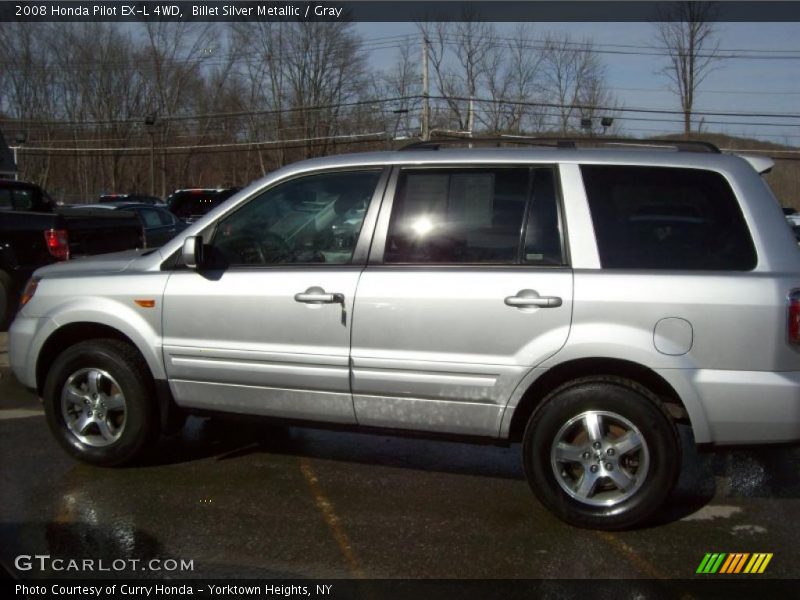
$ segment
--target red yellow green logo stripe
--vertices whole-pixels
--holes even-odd
[[[699,574],[760,574],[764,573],[773,556],[773,553],[706,553],[696,571]]]

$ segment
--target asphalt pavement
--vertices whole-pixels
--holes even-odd
[[[144,577],[483,578],[667,578],[712,577],[694,573],[706,553],[773,553],[762,579],[800,577],[800,468],[799,447],[767,447],[720,452],[694,451],[689,431],[682,431],[687,448],[679,487],[657,523],[632,531],[606,533],[573,528],[557,520],[536,501],[523,477],[519,446],[503,447],[191,418],[182,434],[163,439],[145,462],[134,467],[111,469],[88,467],[69,458],[51,437],[38,399],[15,380],[5,362],[6,333],[0,337],[0,561],[23,577],[53,576],[52,565],[20,572],[17,556],[26,555],[132,561],[114,576]],[[174,568],[169,560],[191,562],[191,569]],[[61,577],[87,576],[84,572],[59,571]],[[161,568],[141,564],[156,558]]]

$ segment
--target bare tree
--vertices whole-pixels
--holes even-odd
[[[10,116],[23,122],[25,131],[29,132],[32,139],[47,141],[54,135],[53,121],[63,115],[59,110],[59,92],[51,76],[54,70],[52,55],[43,41],[55,36],[56,30],[52,24],[17,23],[0,23],[0,64],[4,65],[0,71],[0,108]],[[49,156],[27,157],[22,167],[24,176],[43,185],[47,185],[52,161]],[[33,126],[34,121],[41,121],[41,125]]]
[[[684,117],[684,132],[687,136],[691,134],[692,126],[692,115],[696,93],[703,80],[714,67],[714,63],[718,58],[719,43],[713,39],[715,33],[713,23],[718,9],[714,2],[682,1],[673,3],[669,10],[659,15],[660,22],[654,23],[659,40],[669,57],[669,63],[662,71],[670,79],[672,89],[679,97]]]
[[[257,50],[249,60],[260,61],[261,65],[246,61],[242,73],[247,82],[253,111],[267,111],[274,117],[275,131],[303,140],[303,157],[326,154],[330,148],[328,139],[338,133],[348,111],[345,105],[361,100],[366,88],[366,66],[360,39],[353,30],[352,24],[343,22],[331,23],[240,23],[234,28],[236,44],[244,44]]]
[[[507,59],[508,44],[497,43],[486,49],[481,59],[481,70],[484,74],[483,81],[486,92],[490,101],[482,104],[477,114],[477,118],[491,134],[497,134],[507,129],[509,118],[509,104],[504,102],[509,98],[514,81],[514,73]]]
[[[418,23],[418,28],[428,44],[429,58],[434,82],[438,89],[439,95],[443,96],[458,130],[463,131],[471,131],[475,125],[475,113],[473,100],[477,95],[488,65],[487,56],[493,53],[498,45],[494,26],[490,23],[481,22],[467,7],[458,23],[439,22],[431,23]],[[502,58],[495,54],[496,59]]]
[[[241,22],[232,24],[232,46],[251,49],[242,54],[237,65],[237,77],[243,88],[242,100],[244,110],[252,111],[246,118],[247,139],[252,142],[286,139],[289,115],[284,113],[285,89],[283,70],[279,68],[284,46],[284,38],[289,35],[286,24],[279,22]],[[266,174],[272,165],[281,166],[287,162],[284,149],[280,145],[274,150],[256,145],[256,155],[261,176]]]
[[[79,178],[76,183],[81,199],[87,200],[98,191],[112,191],[129,190],[133,183],[130,170],[125,164],[126,153],[115,149],[131,144],[139,134],[139,126],[132,119],[143,113],[144,100],[140,91],[142,83],[130,49],[133,44],[130,33],[121,31],[111,23],[71,23],[61,28],[58,37],[49,41],[51,54],[58,69],[52,76],[60,92],[59,98],[66,117],[73,122],[99,122],[103,125],[72,127],[69,133],[75,146],[90,141],[94,147],[109,146],[109,151],[98,155],[92,166],[82,157],[78,158],[79,168],[74,171]]]
[[[505,43],[496,45],[484,54],[483,65],[484,83],[490,102],[484,104],[478,117],[489,131],[498,133],[502,132],[521,134],[526,128],[537,129],[541,127],[541,115],[531,106],[532,102],[543,99],[542,65],[544,56],[540,47],[535,46],[532,28],[526,24],[520,24],[514,30],[512,37]]]
[[[136,60],[141,72],[143,83],[141,92],[146,99],[147,112],[158,117],[150,135],[157,136],[159,146],[164,147],[167,141],[176,136],[174,117],[185,116],[193,112],[199,97],[208,90],[203,87],[205,73],[204,65],[219,46],[216,25],[212,23],[180,23],[157,21],[151,21],[144,24],[144,40]],[[160,151],[161,194],[165,196],[167,189],[182,184],[187,175],[193,152],[186,152],[179,164],[168,170],[166,152]],[[168,186],[167,176],[171,178]]]
[[[597,101],[605,96],[603,81],[605,77],[604,68],[590,40],[575,42],[569,35],[565,34],[560,36],[550,35],[545,38],[542,69],[549,100],[557,105],[556,129],[563,135],[579,125],[579,119],[586,116],[586,111],[597,105]]]
[[[411,131],[414,115],[419,111],[421,104],[420,98],[422,91],[419,52],[409,39],[399,47],[393,68],[388,73],[382,73],[376,85],[376,97],[394,97],[401,98],[390,117],[389,121],[385,123],[385,130],[391,132],[395,135],[401,130],[405,136]]]

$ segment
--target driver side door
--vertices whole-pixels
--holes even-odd
[[[209,265],[197,271],[178,267],[170,276],[164,295],[163,320],[163,353],[169,384],[178,406],[290,418],[355,423],[349,376],[350,332],[354,297],[359,276],[364,267],[386,177],[380,168],[306,174],[274,185],[220,218],[208,249]]]

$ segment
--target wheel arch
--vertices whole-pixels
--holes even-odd
[[[96,339],[115,339],[127,343],[141,353],[135,343],[130,338],[120,331],[112,327],[98,323],[84,322],[73,322],[56,329],[44,342],[38,354],[36,365],[36,389],[40,396],[43,392],[45,380],[52,365],[60,353],[69,347],[81,342]]]
[[[40,397],[42,396],[47,375],[57,357],[67,348],[81,342],[102,339],[113,339],[126,343],[140,355],[153,380],[156,397],[159,407],[159,411],[162,427],[171,426],[180,410],[175,403],[166,381],[158,379],[154,373],[144,354],[134,340],[118,329],[108,325],[94,322],[70,322],[52,332],[42,345],[36,361],[36,388]]]
[[[592,357],[571,360],[552,367],[531,381],[522,383],[527,386],[517,404],[505,410],[511,411],[511,415],[505,415],[503,426],[508,428],[505,436],[511,441],[521,441],[528,420],[548,394],[558,387],[572,380],[590,376],[614,376],[626,378],[643,386],[657,396],[664,404],[671,416],[678,422],[692,424],[690,413],[681,397],[670,383],[653,369],[632,361],[613,358]]]

